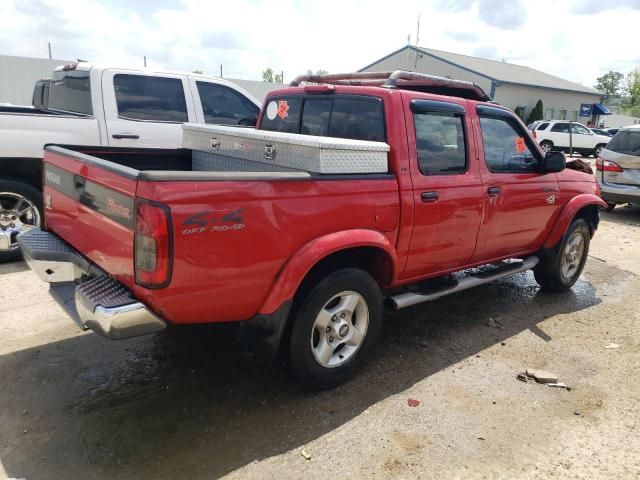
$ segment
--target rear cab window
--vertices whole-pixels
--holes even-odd
[[[62,70],[64,71],[54,71],[49,89],[48,104],[47,109],[89,115],[93,114],[92,107],[89,71],[85,70]]]
[[[343,94],[337,94],[332,96],[305,95],[275,96],[268,99],[259,129],[273,131],[359,140],[386,142],[383,100],[377,97]]]

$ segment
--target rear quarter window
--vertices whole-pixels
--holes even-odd
[[[636,156],[640,156],[640,130],[636,131],[630,130],[622,130],[617,133],[607,145],[605,149],[618,153]]]
[[[541,131],[546,130],[550,123],[546,122],[541,124],[536,128],[536,130]]]

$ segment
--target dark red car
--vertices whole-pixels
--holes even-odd
[[[272,92],[265,102],[257,129],[369,141],[388,145],[388,168],[386,172],[345,174],[287,171],[194,171],[193,151],[47,146],[45,154],[45,186],[46,230],[33,230],[20,236],[21,249],[32,268],[51,285],[51,292],[80,324],[110,338],[124,338],[160,330],[167,325],[239,321],[259,332],[274,353],[284,335],[292,368],[300,382],[322,389],[342,382],[363,363],[379,335],[384,305],[399,309],[532,268],[538,283],[547,290],[566,291],[576,282],[585,264],[590,240],[598,225],[598,209],[605,206],[592,175],[566,168],[563,154],[554,151],[545,156],[520,120],[509,110],[495,104],[474,84],[397,71],[383,74],[356,74],[301,78],[293,87]],[[276,154],[265,145],[265,159]]]

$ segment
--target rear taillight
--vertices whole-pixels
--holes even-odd
[[[167,286],[171,277],[172,255],[172,244],[170,218],[170,213],[167,206],[143,200],[137,202],[136,213],[136,227],[134,243],[135,247],[134,258],[136,283],[147,288],[161,288]]]
[[[532,130],[532,135],[534,139],[537,139],[537,135],[535,130]]]
[[[602,158],[597,158],[595,164],[596,170],[600,171],[615,172],[623,172],[623,170],[620,166],[613,162],[601,159]]]

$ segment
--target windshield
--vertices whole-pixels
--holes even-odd
[[[92,115],[92,107],[90,89],[89,71],[70,70],[68,71],[58,71],[54,72],[51,82],[49,94],[48,105],[49,109],[83,114]]]

